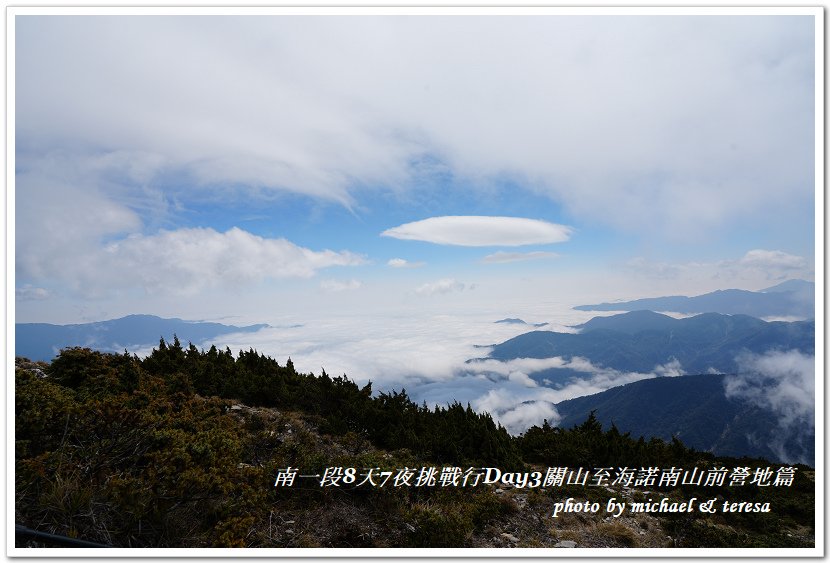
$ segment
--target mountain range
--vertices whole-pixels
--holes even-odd
[[[705,302],[717,305],[722,310],[679,319],[649,310],[637,310],[605,317],[596,317],[576,327],[577,334],[535,330],[490,347],[489,359],[507,361],[522,358],[582,358],[598,369],[661,375],[658,366],[672,366],[673,374],[693,374],[680,377],[656,377],[555,404],[563,428],[582,422],[592,410],[604,425],[614,424],[624,433],[667,439],[676,436],[692,447],[728,456],[755,455],[777,460],[792,459],[811,463],[814,456],[813,428],[794,429],[793,440],[782,444],[781,417],[751,401],[726,396],[724,385],[729,375],[742,372],[741,357],[794,350],[808,356],[815,355],[815,321],[766,321],[744,314],[723,314],[729,307],[730,296],[752,294],[746,301],[771,312],[776,299],[784,299],[791,304],[808,295],[812,303],[813,283],[795,280],[757,292],[727,290],[696,297],[645,299],[612,306],[649,304],[658,309],[679,311],[677,306],[667,306],[665,300],[680,299],[690,306],[706,308]],[[15,324],[15,355],[33,360],[50,361],[63,347],[82,346],[112,353],[154,344],[162,337],[171,341],[174,334],[183,342],[199,343],[226,334],[261,330],[269,325],[240,326],[162,318],[150,315],[132,315],[118,319],[84,324],[62,325],[39,323]],[[538,384],[560,389],[576,378],[587,379],[595,374],[578,367],[552,368],[528,374]],[[495,322],[540,328],[517,318],[506,318]],[[740,297],[731,306],[739,309]]]
[[[489,355],[491,359],[505,361],[520,358],[542,358],[561,357],[566,360],[578,357],[589,360],[594,366],[609,368],[623,372],[651,373],[654,367],[677,361],[685,373],[734,373],[738,367],[736,359],[743,352],[761,354],[771,349],[788,350],[795,349],[805,354],[813,354],[815,346],[815,321],[767,322],[750,316],[709,313],[687,318],[678,319],[650,311],[635,311],[607,317],[598,317],[578,326],[580,332],[575,334],[546,331],[534,331],[517,336],[493,347]],[[530,375],[537,381],[547,380],[560,383],[574,375],[573,371],[555,369]]]
[[[176,318],[163,318],[151,315],[130,315],[119,319],[88,323],[64,325],[40,323],[20,323],[15,325],[15,355],[37,361],[48,361],[55,357],[62,348],[81,346],[107,352],[119,352],[138,346],[157,345],[161,337],[172,341],[174,334],[183,342],[197,343],[226,334],[242,332],[253,332],[269,326],[265,324],[242,326],[236,326],[210,322],[188,321]]]
[[[574,309],[586,311],[633,311],[638,310],[667,311],[686,314],[693,314],[710,312],[749,315],[761,318],[766,317],[787,317],[810,318],[814,317],[814,298],[815,288],[814,283],[801,280],[789,280],[780,284],[758,291],[735,289],[720,290],[697,296],[671,296],[639,299],[631,301],[576,306]]]

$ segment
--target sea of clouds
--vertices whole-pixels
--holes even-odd
[[[502,361],[487,358],[492,346],[532,330],[575,331],[574,327],[597,314],[564,308],[536,313],[527,310],[521,317],[529,323],[549,322],[539,330],[528,324],[496,323],[500,319],[519,315],[487,311],[473,315],[406,311],[381,315],[351,315],[298,319],[286,317],[255,333],[228,334],[200,344],[203,348],[214,344],[221,349],[228,347],[235,353],[252,348],[284,364],[289,357],[299,371],[319,374],[324,370],[332,376],[344,374],[362,386],[371,380],[374,392],[405,389],[412,399],[430,406],[443,405],[458,401],[480,412],[489,412],[512,433],[520,433],[545,419],[555,424],[560,418],[553,404],[564,400],[597,393],[613,387],[652,377],[683,375],[682,367],[676,360],[657,366],[649,373],[625,372],[594,365],[585,358],[520,358]],[[558,388],[542,386],[530,376],[556,367],[580,372],[581,376]],[[151,351],[147,348],[136,351],[141,355]]]

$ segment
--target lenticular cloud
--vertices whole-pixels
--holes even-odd
[[[409,223],[388,229],[381,234],[385,236],[399,239],[423,241],[438,244],[475,247],[486,246],[516,246],[564,242],[568,240],[572,229],[566,226],[540,220],[512,217],[470,216],[442,216]]]

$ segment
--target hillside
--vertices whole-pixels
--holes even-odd
[[[127,354],[111,355],[78,348],[65,350],[51,364],[19,361],[15,376],[15,512],[18,525],[120,547],[802,547],[814,546],[814,476],[809,467],[786,468],[761,460],[730,460],[691,450],[678,441],[638,440],[603,427],[593,416],[572,429],[533,427],[520,437],[511,437],[488,416],[457,404],[431,409],[413,404],[403,392],[373,394],[370,385],[360,388],[346,378],[297,373],[289,362],[284,366],[251,350],[234,356],[227,350],[184,348],[175,338],[172,344],[163,343],[144,360]],[[592,472],[623,466],[677,468],[708,472],[741,472],[740,467],[769,468],[770,475],[794,474],[793,482],[779,486],[628,485],[555,482],[557,467],[583,468]],[[609,498],[642,502],[647,496],[675,501],[712,495],[731,501],[769,502],[771,512],[715,514],[631,513],[617,520],[603,514],[566,514],[554,521],[550,508],[569,499],[606,504]],[[538,472],[551,482],[526,488],[500,481],[470,485],[460,479],[484,470],[506,472]],[[405,479],[396,487],[379,484],[392,475]],[[294,468],[298,482],[283,479]],[[321,475],[330,475],[326,487],[320,485]]]
[[[774,414],[749,402],[727,397],[724,392],[724,380],[730,376],[719,374],[649,379],[610,389],[601,393],[561,402],[555,405],[557,411],[562,417],[558,424],[566,428],[579,423],[593,412],[604,426],[614,425],[622,432],[630,432],[632,436],[668,440],[677,437],[690,447],[718,455],[738,457],[747,456],[781,460],[782,456],[813,464],[815,435],[806,427],[793,434],[791,428],[783,429]],[[784,431],[789,439],[781,441]]]

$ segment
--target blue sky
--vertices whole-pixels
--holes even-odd
[[[146,17],[16,17],[15,281],[17,322],[84,322],[141,312],[195,319],[239,316],[257,323],[305,311],[387,313],[393,309],[480,311],[500,303],[504,312],[555,298],[576,305],[585,300],[703,292],[730,287],[758,289],[789,278],[813,279],[815,258],[814,38],[812,17],[751,16],[503,17]],[[419,221],[434,221],[406,228],[409,240],[387,235]],[[435,242],[439,222],[447,239]]]

